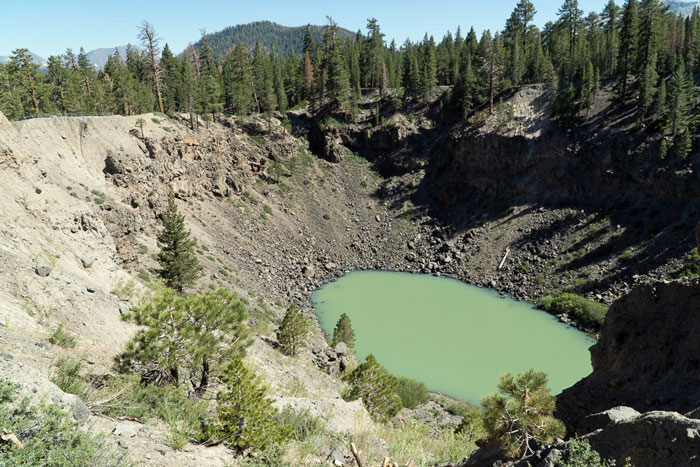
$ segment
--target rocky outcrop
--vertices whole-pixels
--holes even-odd
[[[614,460],[618,466],[626,465],[627,458],[636,467],[680,466],[679,467],[700,465],[700,421],[688,418],[674,412],[654,411],[644,414],[635,414],[630,410],[622,410],[613,415],[614,420],[610,419],[608,424],[581,438],[589,443],[592,449],[598,452],[603,459]],[[569,460],[570,449],[568,441],[558,440],[552,444],[544,447],[534,454],[519,461],[505,461],[499,447],[480,442],[480,448],[474,454],[457,465],[461,467],[489,467],[496,466],[529,467],[551,467],[559,464],[555,462]]]
[[[322,369],[331,376],[339,377],[345,370],[354,368],[357,364],[354,354],[344,342],[339,342],[334,348],[317,346],[312,348],[312,353],[314,357],[314,361],[318,367]]]
[[[341,162],[345,153],[345,148],[343,147],[339,128],[331,125],[322,125],[319,121],[314,121],[311,126],[309,133],[309,144],[312,151],[324,159],[330,162],[336,163]]]
[[[550,102],[552,92],[541,86],[521,88],[506,104],[515,109],[514,115],[506,116],[502,113],[487,118],[483,125],[475,125],[471,122],[455,128],[442,138],[442,148],[432,156],[427,176],[431,192],[444,204],[453,205],[478,195],[490,201],[519,200],[586,205],[603,201],[617,201],[626,197],[677,203],[678,209],[700,194],[696,159],[669,160],[660,165],[658,159],[660,141],[650,141],[647,134],[640,135],[629,128],[609,125],[610,118],[599,118],[595,112],[582,119],[577,127],[568,132],[552,124]],[[609,106],[598,111],[613,111]]]
[[[602,328],[598,343],[591,348],[593,373],[558,396],[556,416],[564,421],[572,434],[584,428],[582,423],[587,415],[622,405],[644,412],[652,410],[669,410],[686,414],[700,407],[700,390],[698,384],[700,380],[700,327],[700,285],[697,281],[690,283],[673,283],[639,287],[612,305]]]

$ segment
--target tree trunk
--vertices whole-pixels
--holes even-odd
[[[92,96],[92,93],[90,81],[88,77],[86,75],[84,78],[87,90],[89,96]]]
[[[493,55],[490,59],[489,80],[489,92],[490,110],[490,114],[494,114],[494,59]]]
[[[40,112],[38,99],[36,94],[36,90],[34,84],[34,82],[29,69],[27,67],[27,74],[30,93],[34,106],[37,117]]]
[[[200,396],[205,392],[208,386],[209,382],[209,376],[210,368],[208,360],[205,354],[202,358],[202,373],[199,385],[196,389],[196,393]]]
[[[65,94],[63,88],[60,88],[61,105],[62,113],[64,116],[67,115],[67,110],[65,104]]]

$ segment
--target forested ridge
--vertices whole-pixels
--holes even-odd
[[[274,46],[278,54],[286,56],[293,52],[299,55],[303,54],[304,48],[304,39],[308,28],[303,26],[295,27],[284,26],[268,21],[258,21],[250,23],[228,27],[220,31],[207,35],[207,41],[217,59],[224,57],[235,44],[242,44],[250,50],[254,49],[256,42],[260,42],[263,48],[271,51]],[[321,42],[324,30],[322,26],[310,25],[310,29],[316,42]],[[352,32],[342,28],[338,28],[338,35],[344,39],[348,39],[355,35]],[[195,50],[200,50],[203,41],[198,41],[195,45]]]
[[[251,49],[240,43],[230,48],[222,58],[217,58],[218,43],[203,35],[198,47],[190,46],[177,58],[167,44],[161,49],[157,39],[149,41],[147,31],[157,38],[148,22],[141,25],[141,51],[130,48],[124,61],[115,53],[98,74],[90,67],[84,55],[70,52],[49,58],[46,72],[41,74],[24,49],[15,50],[8,65],[0,66],[0,110],[13,120],[40,113],[65,114],[78,112],[132,115],[149,111],[180,112],[215,117],[218,112],[243,114],[284,110],[306,104],[312,112],[340,108],[350,120],[363,92],[396,90],[403,99],[428,99],[440,85],[448,87],[441,101],[445,118],[458,119],[483,106],[493,112],[500,92],[531,83],[546,83],[556,90],[553,101],[556,118],[563,127],[572,125],[580,111],[591,105],[602,83],[613,88],[619,104],[635,104],[639,127],[664,132],[679,138],[673,149],[683,154],[690,145],[690,116],[694,103],[694,73],[700,72],[700,15],[696,9],[688,18],[673,14],[662,0],[627,0],[620,8],[611,0],[598,12],[583,13],[576,0],[565,0],[558,11],[557,21],[546,23],[542,29],[533,24],[535,5],[527,0],[519,0],[501,31],[476,34],[475,30],[448,32],[439,41],[427,34],[420,42],[387,43],[377,21],[369,18],[366,32],[344,40],[336,23],[331,18],[318,41],[311,26],[307,26],[301,54],[283,54],[258,42]]]

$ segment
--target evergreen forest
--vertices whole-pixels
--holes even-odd
[[[440,92],[443,120],[457,120],[482,107],[493,113],[500,94],[527,84],[546,83],[554,88],[553,103],[556,117],[562,126],[570,126],[578,112],[592,105],[600,86],[611,86],[619,104],[635,104],[638,124],[688,138],[689,114],[693,105],[694,77],[700,69],[700,13],[696,10],[687,18],[670,12],[663,0],[628,0],[620,7],[610,0],[600,12],[583,13],[577,0],[565,0],[559,9],[557,20],[539,28],[532,22],[537,8],[528,0],[519,0],[501,31],[485,31],[479,36],[473,28],[466,32],[459,28],[438,40],[426,34],[420,42],[388,43],[376,19],[369,19],[365,31],[350,37],[330,17],[319,38],[312,26],[306,28],[300,53],[282,51],[256,43],[251,49],[240,42],[223,52],[220,33],[211,38],[206,35],[178,55],[161,42],[149,22],[141,24],[139,38],[143,49],[128,48],[125,61],[115,52],[100,72],[91,67],[82,48],[77,55],[69,49],[62,55],[49,57],[45,72],[33,63],[27,49],[14,50],[7,65],[0,65],[0,110],[12,120],[40,114],[110,114],[131,115],[155,111],[166,113],[188,113],[214,119],[221,113],[241,115],[279,111],[306,105],[315,114],[342,110],[350,121],[362,94],[375,91],[384,96],[426,101]]]

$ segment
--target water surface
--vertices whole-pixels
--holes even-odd
[[[424,381],[430,390],[476,402],[485,394],[495,392],[499,375],[506,372],[517,373],[534,368],[548,373],[550,387],[555,394],[589,374],[592,370],[588,349],[595,341],[584,333],[562,323],[552,316],[526,303],[500,297],[497,293],[451,279],[426,275],[379,271],[355,271],[313,292],[312,301],[324,331],[330,335],[340,315],[345,312],[350,318],[356,335],[355,351],[361,359],[371,352],[392,373]]]

